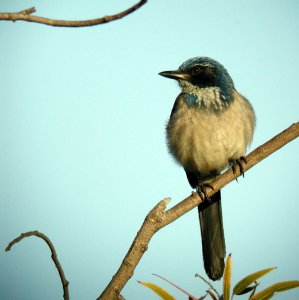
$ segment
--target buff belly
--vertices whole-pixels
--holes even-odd
[[[229,107],[222,111],[216,112],[187,106],[183,100],[179,102],[178,108],[169,121],[167,128],[167,135],[169,150],[176,160],[187,170],[191,172],[199,172],[204,175],[221,171],[227,166],[230,160],[238,158],[245,154],[246,149],[252,139],[254,123],[254,116],[250,105],[245,99],[240,97],[234,100]]]

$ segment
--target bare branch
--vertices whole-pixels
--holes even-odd
[[[38,237],[44,240],[50,248],[51,254],[52,259],[59,273],[59,274],[63,288],[64,294],[64,298],[65,300],[69,300],[69,292],[68,287],[69,283],[65,276],[64,272],[60,263],[57,257],[57,254],[53,244],[47,236],[37,231],[28,231],[30,232],[23,233],[18,237],[9,243],[5,250],[6,252],[10,251],[12,247],[23,239],[27,237],[34,236]]]
[[[135,269],[148,247],[148,245],[153,235],[159,230],[177,219],[195,207],[199,205],[202,201],[198,194],[193,192],[190,196],[173,207],[165,211],[166,207],[170,200],[170,198],[166,198],[158,203],[149,213],[146,217],[120,267],[98,299],[105,300],[111,300],[120,299],[120,293],[127,282],[133,275]],[[244,164],[244,171],[248,170],[265,158],[299,136],[299,123],[295,123],[285,130],[273,138],[250,153],[246,158],[247,164]],[[214,191],[209,189],[208,194],[209,197],[242,174],[237,169],[235,175],[231,168],[230,168],[210,183],[214,187]]]
[[[148,247],[150,240],[157,231],[174,221],[198,205],[203,201],[194,191],[191,195],[170,209],[165,210],[171,198],[166,198],[161,201],[149,212],[136,236],[121,265],[117,272],[113,277],[108,285],[98,299],[106,300],[125,299],[119,294],[130,278],[132,277],[135,269]],[[251,168],[265,158],[299,136],[299,123],[295,123],[285,130],[273,138],[250,153],[246,158],[247,163],[243,167],[245,171]],[[63,270],[58,260],[55,249],[48,237],[37,231],[32,231],[22,234],[17,238],[10,242],[5,251],[9,251],[14,245],[22,240],[22,239],[33,235],[43,239],[48,245],[52,254],[52,258],[59,273],[63,287],[65,300],[69,300],[68,283],[65,277]],[[220,189],[241,175],[239,170],[234,174],[231,168],[226,171],[210,183],[215,188],[207,193],[209,198]]]
[[[22,21],[38,23],[51,26],[62,27],[82,27],[99,25],[120,19],[130,14],[138,9],[145,4],[148,0],[142,0],[126,10],[111,16],[106,16],[99,18],[87,20],[78,21],[64,20],[58,20],[41,17],[37,16],[33,16],[32,13],[36,12],[34,7],[14,13],[0,13],[0,21]]]

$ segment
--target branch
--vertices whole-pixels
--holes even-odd
[[[51,251],[51,256],[54,263],[59,273],[59,274],[63,288],[64,294],[64,298],[65,300],[69,300],[69,292],[68,287],[69,283],[65,276],[64,272],[60,263],[57,257],[57,254],[53,244],[47,236],[37,231],[28,231],[30,232],[23,233],[18,237],[9,243],[5,250],[6,252],[10,251],[12,247],[23,239],[27,237],[34,236],[38,237],[44,240],[47,244]]]
[[[128,15],[135,11],[145,4],[148,0],[142,0],[126,10],[114,15],[106,16],[99,18],[87,20],[77,21],[60,20],[50,19],[38,16],[34,16],[31,14],[36,12],[34,7],[15,13],[0,13],[0,21],[14,21],[14,22],[19,20],[29,22],[39,23],[51,26],[62,27],[80,27],[93,26],[106,23],[120,19],[127,15]]]
[[[99,297],[98,300],[109,300],[120,299],[120,293],[127,282],[133,275],[134,270],[144,254],[153,235],[159,230],[177,219],[192,209],[200,204],[202,200],[197,193],[193,192],[190,196],[173,207],[165,211],[167,205],[170,201],[170,198],[166,198],[159,202],[149,213],[146,217],[120,267],[106,288]],[[299,136],[299,122],[294,124],[273,138],[250,153],[246,158],[247,163],[243,165],[245,171],[251,168],[265,158]],[[208,190],[206,194],[210,197],[219,190],[242,174],[237,169],[235,174],[233,174],[232,167],[211,182],[211,184],[214,188],[214,190]]]

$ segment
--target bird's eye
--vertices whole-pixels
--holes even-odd
[[[203,69],[199,66],[194,66],[196,67],[193,67],[191,71],[192,75],[194,75],[199,74],[202,70]]]

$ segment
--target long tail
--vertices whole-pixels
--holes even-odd
[[[224,231],[223,226],[221,205],[221,201],[220,191],[211,197],[213,204],[208,206],[204,203],[198,206],[200,223],[202,240],[202,248],[204,264],[205,270],[209,278],[213,280],[218,280],[222,277],[224,269],[225,247]]]

